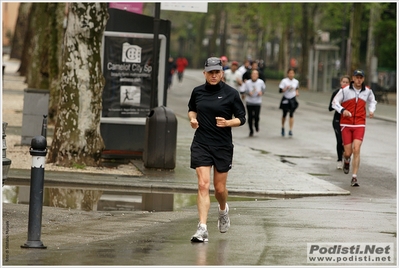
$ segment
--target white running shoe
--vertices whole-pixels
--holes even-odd
[[[225,214],[220,214],[220,206],[218,206],[218,214],[219,212],[218,221],[218,228],[221,233],[226,233],[230,226],[230,220],[228,214],[229,208],[227,202],[225,211],[226,210]]]
[[[339,170],[342,170],[343,168],[343,162],[341,161],[337,161],[337,167],[335,167]]]
[[[358,180],[357,182],[357,177],[352,177],[351,184],[352,187],[359,187]]]
[[[199,222],[198,225],[196,233],[192,236],[191,241],[192,242],[208,242],[208,232],[206,228],[201,226]]]

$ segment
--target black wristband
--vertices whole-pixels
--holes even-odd
[[[345,108],[342,108],[341,113],[342,114],[345,110]]]

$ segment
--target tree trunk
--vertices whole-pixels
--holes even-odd
[[[48,53],[49,55],[49,71],[48,69],[49,77],[49,86],[50,94],[49,103],[48,124],[54,124],[56,115],[58,111],[58,106],[60,95],[60,84],[59,86],[61,69],[63,49],[64,27],[63,23],[65,16],[66,3],[49,3],[49,11],[53,14],[49,23],[49,42],[50,44]]]
[[[221,14],[222,20],[221,18],[222,24],[222,31],[220,41],[220,55],[224,55],[229,56],[228,53],[226,43],[227,45],[227,33],[228,35],[227,28],[227,18],[228,18],[226,10],[221,9]]]
[[[256,43],[256,59],[264,59],[264,54],[263,56],[264,50],[264,45],[263,47],[264,41],[264,34],[263,30],[260,26],[256,26],[258,27]]]
[[[48,52],[49,44],[49,37],[47,29],[49,19],[51,19],[51,15],[48,11],[49,3],[34,3],[33,5],[31,25],[33,33],[34,33],[31,40],[31,49],[30,58],[26,72],[26,82],[29,88],[44,89],[49,89],[49,77],[48,70],[49,56]]]
[[[349,73],[352,74],[356,68],[361,68],[360,63],[360,43],[362,19],[362,11],[363,5],[360,3],[354,3],[352,13],[350,27],[350,64]]]
[[[28,25],[29,14],[32,3],[29,3],[21,2],[18,11],[18,16],[15,27],[14,34],[11,46],[10,58],[19,59],[21,59],[24,43],[25,36],[27,31]]]
[[[193,56],[193,65],[192,63],[193,68],[203,68],[203,62],[202,62],[205,56],[203,52],[203,45],[202,43],[205,36],[206,21],[207,17],[206,14],[203,14],[200,20],[200,25],[198,28],[198,33],[200,33],[196,36],[195,43],[195,52]]]
[[[302,40],[301,59],[300,64],[298,72],[300,75],[299,79],[300,85],[301,86],[308,86],[308,80],[307,82],[308,77],[309,55],[309,33],[311,33],[311,29],[309,26],[309,19],[308,4],[306,4],[308,3],[302,4]]]
[[[36,14],[35,12],[37,6],[34,2],[30,5],[30,9],[28,13],[28,20],[26,32],[24,38],[22,52],[20,65],[18,71],[21,76],[25,76],[27,72],[33,48],[32,47],[32,39],[34,35],[33,32],[33,28],[32,21],[33,21]]]
[[[370,11],[370,16],[368,33],[367,44],[367,51],[366,64],[367,68],[366,73],[368,74],[365,79],[365,83],[369,85],[373,82],[372,79],[373,74],[372,73],[372,59],[374,55],[375,57],[375,35],[374,33],[375,29],[375,25],[380,21],[381,9],[381,4],[379,3],[370,3],[371,6]]]
[[[220,57],[222,55],[218,55],[217,46],[216,41],[219,33],[220,25],[220,3],[214,3],[214,7],[213,18],[214,16],[213,25],[213,31],[211,39],[209,42],[209,44],[208,57],[212,56],[216,57]]]
[[[29,88],[46,89],[50,90],[50,97],[48,119],[50,124],[54,122],[54,118],[58,107],[59,97],[59,84],[62,54],[62,45],[64,33],[63,22],[66,3],[33,3],[30,10],[28,28],[25,32],[25,41],[24,50],[21,59],[20,74],[26,76],[26,82]]]
[[[289,51],[288,50],[288,42],[289,32],[289,28],[286,24],[283,29],[282,34],[280,40],[280,45],[278,63],[278,69],[280,70],[284,70],[284,73],[286,73],[288,66],[288,62],[287,60]]]
[[[101,46],[102,38],[108,16],[106,3],[79,3],[71,2],[69,8],[67,29],[65,34],[62,77],[60,82],[61,90],[61,96],[59,104],[59,110],[55,127],[53,141],[48,160],[62,166],[70,167],[75,165],[92,166],[98,166],[102,151],[104,147],[104,143],[100,134],[100,119],[102,107],[102,93],[105,82],[102,72],[101,63]]]

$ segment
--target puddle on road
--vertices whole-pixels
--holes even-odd
[[[112,191],[105,189],[89,189],[62,187],[45,187],[43,197],[43,205],[46,206],[84,210],[85,211],[178,211],[184,208],[196,205],[196,195],[191,194],[173,193],[138,193],[118,191]],[[3,199],[3,203],[25,204],[29,204],[30,186],[12,186],[4,185],[2,191]],[[233,197],[229,196],[229,201],[255,201],[263,199],[241,197]],[[211,202],[217,202],[215,198],[211,195]]]

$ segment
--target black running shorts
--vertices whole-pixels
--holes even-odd
[[[218,172],[227,172],[232,168],[233,151],[234,145],[220,147],[201,144],[197,142],[193,141],[190,149],[191,151],[191,162],[190,167],[194,169],[198,167],[205,166],[214,166]]]

